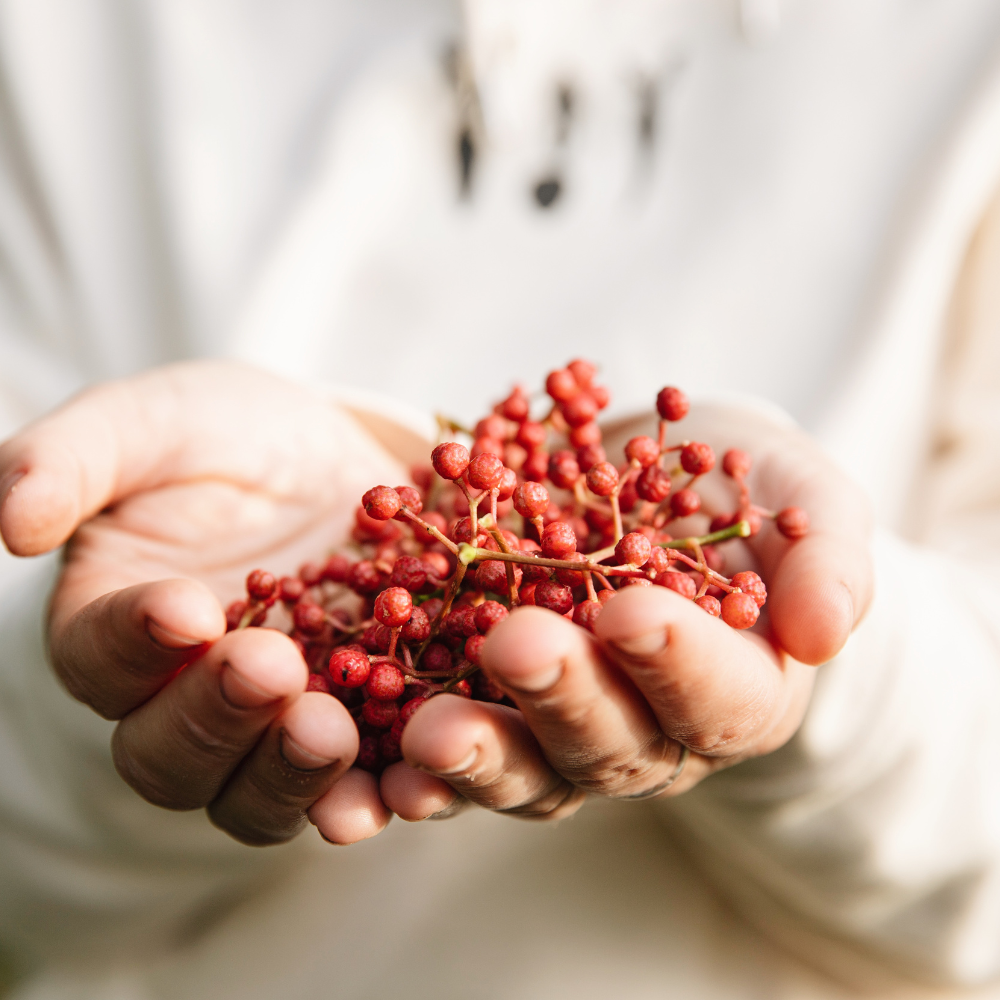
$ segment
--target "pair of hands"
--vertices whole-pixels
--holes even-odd
[[[344,536],[360,494],[376,482],[403,482],[406,472],[356,421],[320,397],[239,364],[200,362],[172,366],[91,390],[0,446],[0,533],[11,552],[28,557],[69,542],[48,617],[53,666],[71,694],[117,724],[111,745],[121,777],[149,802],[172,809],[206,808],[213,822],[241,841],[261,845],[289,840],[310,820],[327,840],[344,845],[375,835],[397,814],[410,821],[450,815],[468,802],[518,816],[551,819],[574,812],[587,794],[640,798],[674,773],[684,745],[692,751],[682,774],[665,794],[684,792],[716,769],[777,749],[798,729],[808,704],[816,665],[834,656],[866,609],[872,589],[866,503],[804,435],[744,416],[720,425],[723,444],[743,447],[755,456],[754,497],[765,506],[799,505],[809,512],[813,530],[795,545],[767,530],[744,551],[769,583],[769,599],[760,634],[738,633],[665,588],[628,588],[605,607],[593,637],[546,610],[524,607],[492,631],[483,651],[484,670],[508,691],[520,710],[448,696],[434,697],[409,722],[402,740],[403,759],[377,778],[352,766],[359,745],[355,725],[339,700],[306,689],[307,670],[293,642],[277,631],[257,628],[226,634],[222,602],[239,594],[245,573],[256,565],[287,573]]]

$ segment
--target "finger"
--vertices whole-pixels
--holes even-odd
[[[260,412],[299,411],[311,400],[297,387],[243,365],[226,362],[199,362],[174,365],[92,388],[0,445],[0,538],[17,555],[37,555],[64,543],[82,522],[125,496],[169,483],[211,476],[242,485],[266,485],[271,493],[298,494],[307,482],[321,482],[319,489],[335,492],[336,472],[348,447],[363,459],[379,449],[365,440],[350,419],[317,397],[307,419],[297,420],[292,433],[283,421],[261,420],[248,427],[241,417],[253,408]],[[318,464],[330,468],[330,477],[315,477]]]
[[[767,753],[783,744],[797,728],[809,696],[816,671],[775,652],[764,640],[741,633],[702,611],[697,605],[663,588],[629,588],[606,605],[595,625],[595,633],[616,665],[628,676],[652,711],[663,731],[702,755],[731,759]]]
[[[756,545],[768,583],[768,608],[771,626],[779,644],[801,663],[820,664],[835,656],[869,606],[873,591],[873,568],[870,553],[870,518],[864,496],[818,450],[813,442],[801,435],[787,435],[777,447],[772,446],[762,457],[754,486],[759,488],[763,503],[776,507],[798,505],[809,513],[810,533],[793,543],[772,529],[760,533]]]
[[[359,743],[358,730],[349,713],[339,700],[322,692],[306,692],[271,723],[264,737],[239,766],[221,793],[209,807],[208,813],[213,823],[243,843],[258,845],[281,843],[296,837],[306,823],[306,812],[344,773],[356,757]]]
[[[444,780],[412,766],[404,761],[399,761],[385,769],[380,777],[379,791],[382,801],[397,815],[405,821],[414,822],[430,819],[445,819],[457,814],[470,803],[460,795]]]
[[[482,650],[484,670],[512,696],[546,758],[558,772],[580,788],[613,797],[637,796],[664,783],[675,771],[683,748],[665,735],[651,709],[624,673],[611,667],[593,637],[556,614],[537,607],[519,608],[492,630]],[[429,706],[423,706],[408,725],[406,733]],[[605,610],[624,597],[617,596]]]
[[[556,819],[573,813],[582,803],[584,795],[553,769],[545,759],[522,714],[506,706],[471,701],[451,695],[436,696],[416,712],[404,729],[401,747],[408,765],[443,780],[469,801],[492,810],[531,819]],[[391,780],[383,785],[389,807],[413,815],[428,807],[421,799],[409,800],[405,793],[413,788],[400,788]]]
[[[96,581],[97,588],[59,587],[54,597],[50,617],[51,654],[55,670],[71,694],[108,719],[118,719],[155,694],[179,668],[196,656],[203,644],[215,641],[226,633],[225,617],[217,598],[202,584],[194,580],[177,579],[133,586],[107,593],[100,592],[105,581]],[[103,595],[79,607],[94,589]]]
[[[379,795],[378,780],[375,776],[358,768],[351,768],[329,791],[318,799],[308,811],[307,816],[325,840],[336,845],[347,845],[375,836],[387,826],[393,814],[382,801]]]
[[[305,690],[308,673],[299,651],[287,636],[271,629],[248,629],[227,634],[199,660],[182,670],[162,691],[123,718],[116,728],[112,741],[113,761],[124,780],[151,803],[174,809],[191,809],[205,806],[214,799],[242,759],[253,748],[274,718]]]

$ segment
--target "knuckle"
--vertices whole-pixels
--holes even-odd
[[[196,796],[190,794],[191,790],[170,780],[169,776],[147,764],[141,755],[134,752],[128,747],[128,741],[119,737],[120,726],[112,740],[112,759],[117,772],[129,787],[150,804],[174,811],[188,811],[202,807],[207,803]]]
[[[307,823],[305,813],[302,809],[292,816],[282,817],[277,822],[275,817],[253,816],[232,808],[232,804],[224,800],[210,804],[206,811],[211,823],[237,841],[249,846],[270,846],[285,843],[295,838],[305,827]]]
[[[564,817],[576,811],[585,799],[586,792],[561,778],[554,786],[541,795],[519,805],[494,810],[502,814],[536,821],[553,821]]]

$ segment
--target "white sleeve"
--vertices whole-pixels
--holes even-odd
[[[913,975],[956,984],[978,983],[1000,974],[1000,574],[1000,289],[1000,197],[988,211],[970,247],[955,289],[936,397],[926,403],[936,413],[924,468],[916,483],[909,521],[913,544],[884,531],[875,539],[876,598],[868,615],[837,659],[821,668],[811,706],[800,732],[781,751],[714,776],[693,792],[662,807],[714,883],[748,915],[836,973],[870,955],[869,972],[888,962]]]
[[[862,963],[864,953],[922,977],[963,984],[979,982],[1000,972],[1000,586],[985,588],[962,566],[883,534],[875,542],[877,590],[872,610],[839,656],[821,669],[809,712],[798,734],[780,751],[713,776],[689,794],[661,806],[711,880],[755,923],[764,923],[798,951],[841,970],[844,962]]]

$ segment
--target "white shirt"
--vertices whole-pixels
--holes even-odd
[[[871,491],[885,528],[898,528],[920,459],[948,300],[972,234],[1000,180],[999,7],[988,0],[787,0],[783,3],[470,0],[461,11],[447,3],[185,2],[74,3],[34,0],[0,4],[0,50],[7,103],[0,105],[0,406],[10,429],[85,383],[182,356],[229,353],[303,380],[321,379],[390,396],[387,406],[473,415],[517,378],[533,381],[574,354],[598,360],[621,413],[642,409],[666,380],[705,394],[751,392],[781,406],[824,439]],[[836,976],[889,983],[897,969],[954,984],[981,983],[999,972],[1000,859],[997,628],[987,600],[971,608],[957,572],[932,621],[887,582],[918,577],[931,558],[886,535],[878,543],[881,594],[867,624],[824,675],[804,730],[781,752],[729,771],[666,807],[589,806],[575,821],[547,830],[477,813],[447,824],[395,825],[373,842],[344,852],[307,844],[259,853],[230,842],[200,815],[166,814],[140,801],[115,776],[107,749],[110,726],[67,698],[45,670],[39,613],[52,564],[3,562],[0,665],[0,938],[22,953],[58,966],[25,985],[21,997],[324,996],[547,996],[836,997]],[[457,148],[461,103],[443,67],[443,51],[463,37],[479,95],[474,169],[463,197]],[[652,142],[642,138],[640,93],[658,106]],[[533,191],[555,177],[561,195],[544,209]],[[943,707],[936,675],[945,662],[955,682]],[[573,113],[560,123],[559,88],[571,90]],[[737,920],[712,894],[713,883],[744,916]],[[811,972],[782,946],[827,969]]]

